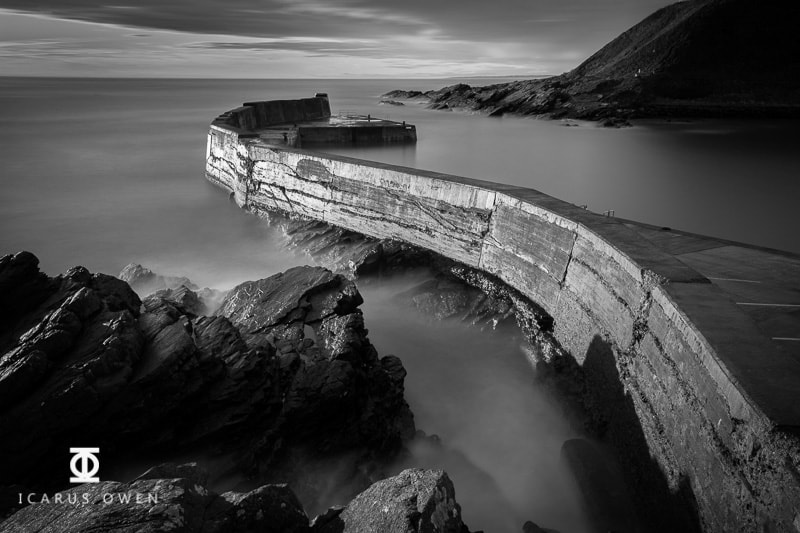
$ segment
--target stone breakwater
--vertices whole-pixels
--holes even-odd
[[[800,258],[673,231],[668,242],[659,229],[598,215],[530,189],[270,145],[252,138],[241,138],[237,131],[214,123],[209,133],[206,167],[207,179],[230,192],[239,206],[259,216],[274,211],[317,220],[379,238],[395,239],[422,247],[495,276],[539,306],[553,319],[546,332],[586,371],[598,413],[606,421],[612,443],[652,462],[672,494],[695,507],[702,529],[709,531],[800,531],[800,363],[764,330],[769,325],[737,303],[737,290],[709,278],[724,252],[750,267],[781,273],[790,287],[798,287]],[[738,263],[727,263],[726,268],[734,274]]]

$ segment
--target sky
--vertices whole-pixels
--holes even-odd
[[[570,70],[620,33],[670,1],[653,0],[188,0],[0,0],[0,76],[17,76],[261,78],[400,78],[551,75]]]

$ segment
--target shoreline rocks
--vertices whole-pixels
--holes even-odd
[[[365,531],[398,532],[415,531],[433,533],[470,533],[462,521],[452,482],[443,471],[410,469],[371,485],[344,507],[333,508],[310,521],[295,493],[285,484],[267,484],[246,492],[229,491],[218,493],[208,488],[208,473],[195,463],[179,465],[168,463],[156,466],[129,482],[105,481],[77,486],[54,494],[21,495],[35,502],[21,509],[0,523],[3,532],[77,533],[87,531],[112,531],[145,533],[167,531],[218,533],[352,533]]]
[[[173,457],[210,456],[219,466],[212,477],[236,479],[249,483],[289,483],[308,506],[322,505],[330,484],[342,487],[342,494],[353,495],[384,475],[385,470],[415,433],[413,417],[403,396],[404,368],[395,356],[380,357],[369,341],[360,309],[361,298],[351,281],[318,267],[302,267],[233,289],[216,316],[198,315],[197,296],[184,285],[175,292],[158,292],[141,300],[125,282],[78,267],[53,279],[39,273],[34,255],[22,253],[0,259],[0,286],[20,288],[3,292],[2,354],[0,358],[0,465],[5,481],[45,491],[62,490],[68,478],[56,475],[69,465],[69,447],[81,446],[101,447],[104,468],[112,470],[132,461],[165,461]]]

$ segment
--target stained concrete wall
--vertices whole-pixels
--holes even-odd
[[[602,217],[530,189],[292,149],[281,149],[238,137],[233,130],[212,126],[209,135],[206,174],[209,180],[232,192],[239,206],[256,214],[274,210],[316,219],[369,235],[406,241],[494,275],[542,307],[554,320],[553,336],[580,363],[590,364],[598,345],[607,346],[627,402],[635,412],[649,453],[673,491],[689,489],[696,499],[702,524],[707,531],[800,531],[800,447],[797,436],[800,425],[800,365],[778,352],[727,296],[696,271],[654,246],[617,219]]]
[[[280,100],[249,102],[244,103],[241,107],[228,111],[217,118],[213,123],[223,126],[227,126],[231,131],[250,132],[273,125],[320,120],[331,117],[330,104],[327,97],[315,97],[311,98],[292,100]]]

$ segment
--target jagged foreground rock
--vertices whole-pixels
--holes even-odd
[[[246,493],[228,492],[219,495],[206,489],[207,475],[195,465],[163,465],[152,469],[130,483],[107,481],[96,484],[85,484],[48,497],[48,501],[23,508],[0,525],[0,529],[9,533],[39,532],[44,533],[73,533],[89,531],[103,531],[153,533],[165,531],[214,533],[235,532],[272,532],[299,533],[308,531],[308,520],[297,498],[286,485],[266,485]]]
[[[468,531],[461,519],[461,509],[455,499],[455,490],[447,474],[440,470],[408,469],[393,477],[377,482],[356,497],[344,508],[339,511],[333,511],[315,519],[315,531],[322,533],[348,533],[365,532],[400,533],[412,532],[425,533],[467,533]]]
[[[0,259],[0,317],[0,466],[3,484],[13,483],[39,490],[61,490],[66,485],[70,446],[100,447],[104,468],[146,458],[163,461],[168,456],[211,455],[232,474],[262,482],[289,482],[304,501],[312,501],[331,485],[331,464],[336,465],[337,481],[354,493],[382,476],[382,467],[414,433],[413,418],[403,397],[404,370],[400,361],[392,356],[380,358],[367,338],[360,309],[361,298],[351,281],[318,267],[299,267],[264,280],[244,284],[232,290],[215,317],[196,316],[194,307],[185,305],[186,291],[165,292],[140,300],[125,282],[78,267],[54,279],[39,272],[35,256],[25,252]]]
[[[35,504],[20,510],[0,525],[2,531],[10,533],[75,533],[89,531],[114,531],[119,533],[182,532],[221,533],[352,533],[360,532],[403,533],[469,533],[462,521],[452,483],[443,471],[407,470],[394,477],[376,483],[358,496],[343,509],[331,510],[311,523],[294,493],[287,485],[265,485],[246,493],[232,492],[218,494],[206,488],[207,475],[194,464],[177,466],[166,464],[152,469],[130,483],[106,482],[79,486],[49,497],[49,502]]]
[[[627,118],[653,116],[798,116],[800,109],[800,68],[796,59],[800,49],[800,42],[794,37],[800,20],[800,7],[789,1],[755,2],[748,0],[692,0],[676,3],[659,10],[612,41],[570,72],[554,77],[477,87],[461,84],[423,93],[416,91],[391,91],[383,98],[428,100],[433,108],[447,110],[457,108],[476,110],[493,115],[512,114],[603,120],[609,126],[624,125]]]

